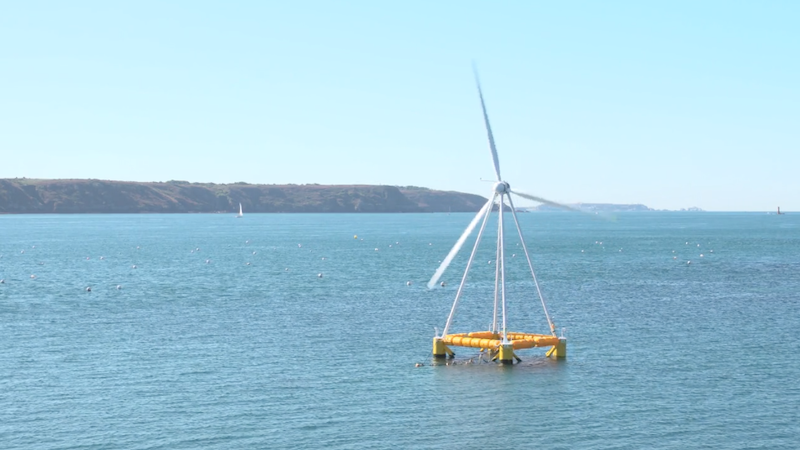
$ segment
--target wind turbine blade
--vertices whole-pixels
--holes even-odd
[[[435,272],[433,276],[426,286],[431,290],[438,281],[453,259],[459,251],[480,220],[491,208],[494,198],[492,197],[476,215],[462,234]]]
[[[590,216],[595,219],[599,219],[614,222],[617,220],[615,214],[601,213],[592,213],[589,211],[583,210],[536,196],[513,190],[511,190],[512,193],[521,197],[555,207],[585,214]]]
[[[477,68],[473,67],[475,75],[476,83],[479,93],[484,120],[487,133],[495,171],[497,177],[497,181],[501,181],[498,155],[486,108],[479,79],[478,77]]]
[[[581,210],[564,204],[563,204],[549,200],[540,197],[525,193],[514,190],[511,190],[511,192],[521,197],[541,203],[545,204],[559,208],[577,212],[585,212]]]

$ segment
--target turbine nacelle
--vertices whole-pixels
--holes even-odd
[[[502,181],[498,181],[494,186],[494,191],[498,194],[504,194],[508,195],[511,192],[509,183]]]

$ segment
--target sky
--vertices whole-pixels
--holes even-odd
[[[705,1],[599,2],[348,1],[220,2],[187,1],[75,2],[3,2],[0,13],[0,178],[89,178],[138,181],[161,181],[412,185],[489,195],[495,177],[472,69],[477,66],[499,154],[501,175],[513,188],[559,202],[641,203],[655,209],[701,208],[712,211],[800,211],[800,2]]]

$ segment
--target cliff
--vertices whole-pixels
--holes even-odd
[[[356,212],[477,212],[487,200],[477,195],[412,187],[356,185],[275,185],[192,183],[181,181],[157,182],[134,182],[95,180],[66,180],[0,179],[0,213],[193,213],[236,212],[241,201],[245,213],[283,212],[288,213],[333,212],[337,213]]]

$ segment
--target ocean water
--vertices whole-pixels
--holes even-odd
[[[511,366],[475,362],[476,351],[459,350],[454,365],[432,365],[431,337],[444,326],[469,249],[465,248],[442,279],[448,284],[428,291],[425,284],[471,218],[470,214],[318,215],[249,214],[238,220],[231,215],[0,215],[0,373],[0,449],[459,448],[639,449],[644,448],[799,448],[800,435],[800,215],[713,213],[626,213],[608,221],[570,213],[533,213],[519,215],[550,313],[569,341],[567,361],[546,360],[543,349],[521,351],[523,363]],[[545,333],[547,326],[513,228],[507,230],[509,329]],[[452,332],[486,329],[491,321],[494,245],[492,224],[480,250]]]

